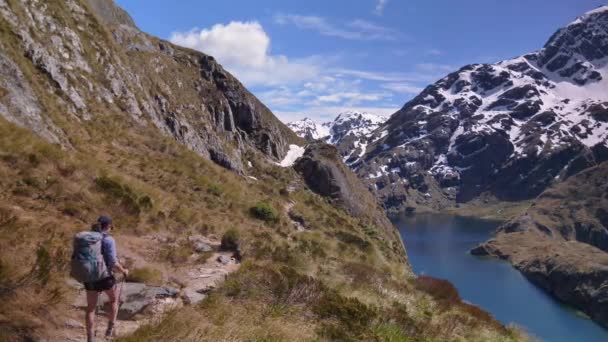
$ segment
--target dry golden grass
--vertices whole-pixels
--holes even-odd
[[[70,299],[58,289],[64,287],[71,234],[84,228],[102,211],[114,216],[118,228],[115,234],[123,236],[161,233],[169,238],[169,243],[157,251],[158,270],[188,262],[192,251],[186,237],[194,233],[219,236],[236,232],[246,263],[221,289],[200,307],[178,310],[154,325],[143,327],[124,341],[199,340],[290,340],[359,339],[363,338],[401,340],[455,336],[470,338],[478,336],[510,336],[502,326],[496,326],[481,313],[465,306],[443,310],[439,300],[410,284],[412,275],[404,266],[398,249],[387,247],[385,234],[333,207],[323,199],[305,190],[280,195],[279,191],[294,177],[290,170],[278,168],[257,159],[259,182],[253,182],[215,166],[167,139],[125,132],[122,139],[139,142],[137,151],[102,143],[84,153],[77,150],[67,153],[45,143],[6,122],[0,121],[0,169],[2,193],[8,196],[0,201],[0,241],[4,247],[0,252],[0,321],[8,335],[5,339],[39,335],[61,324],[59,310]],[[270,223],[251,217],[249,209],[259,202],[266,202],[274,208],[282,208],[290,200],[306,220],[308,231],[297,233],[286,216]],[[133,212],[133,203],[148,195],[152,205]],[[50,267],[45,261],[45,254],[54,260]],[[404,310],[394,310],[395,303],[402,303]],[[99,178],[112,181],[100,187]],[[35,250],[42,247],[45,252],[36,257]],[[123,203],[124,197],[131,197],[135,201]],[[220,191],[211,184],[222,184]],[[149,273],[141,281],[150,281]],[[43,313],[35,310],[44,306]]]
[[[45,115],[67,134],[72,150],[63,150],[0,118],[0,302],[0,341],[33,340],[64,324],[63,310],[72,301],[65,285],[72,234],[85,229],[101,212],[114,217],[117,240],[156,234],[167,237],[167,241],[151,252],[153,265],[134,273],[142,281],[159,282],[158,270],[170,269],[173,265],[193,262],[187,236],[196,233],[218,237],[238,234],[239,245],[245,261],[240,270],[198,307],[184,307],[120,340],[127,341],[225,341],[389,340],[393,341],[458,339],[465,340],[518,340],[514,335],[487,323],[482,314],[470,308],[439,310],[438,299],[414,287],[397,232],[385,232],[336,208],[326,200],[302,188],[289,194],[285,189],[298,179],[292,169],[278,167],[254,150],[239,151],[254,165],[248,171],[258,182],[220,168],[162,134],[149,122],[142,125],[129,118],[120,99],[116,105],[98,101],[82,80],[105,80],[106,63],[99,60],[121,61],[135,74],[144,75],[133,90],[140,100],[145,89],[168,98],[168,104],[194,104],[182,110],[184,116],[209,115],[205,106],[218,99],[211,93],[219,91],[203,81],[202,89],[178,86],[177,79],[186,84],[200,84],[199,70],[192,65],[197,63],[188,50],[175,47],[175,56],[156,55],[167,69],[157,74],[148,53],[115,48],[109,32],[88,13],[83,20],[82,44],[85,58],[91,66],[91,73],[70,79],[84,97],[91,120],[75,120],[48,75],[24,58],[20,41],[0,18],[0,34],[4,52],[17,63],[31,85]],[[64,2],[48,2],[48,14],[74,28],[75,20]],[[297,232],[282,210],[290,202],[305,221],[308,232]],[[229,136],[219,138],[229,154],[235,150]],[[262,121],[273,121],[270,113],[261,103]],[[110,50],[101,49],[101,59],[86,53],[95,50],[94,44]],[[262,220],[252,218],[251,207],[264,203],[256,212]],[[288,142],[301,141],[291,132],[285,132]],[[10,0],[11,9],[20,10],[16,2]]]

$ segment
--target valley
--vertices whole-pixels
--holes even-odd
[[[364,120],[351,120],[350,130],[335,139],[330,129],[329,138],[320,138],[339,147],[349,144],[344,160],[368,186],[388,213],[399,214],[449,213],[466,216],[508,221],[499,227],[496,237],[471,250],[472,254],[493,256],[508,260],[532,282],[562,301],[583,311],[598,323],[606,326],[608,273],[608,261],[604,242],[608,237],[608,224],[605,220],[608,148],[608,127],[605,118],[608,107],[608,6],[603,6],[582,15],[553,34],[541,50],[492,64],[473,64],[465,66],[430,85],[385,121],[377,120],[374,127]],[[309,140],[316,137],[305,132],[321,131],[307,121],[289,124],[296,133]],[[331,123],[322,123],[322,128],[333,127]]]
[[[608,169],[608,5],[591,10],[557,31],[540,50],[496,63],[467,65],[427,86],[408,101],[390,117],[353,109],[331,112],[331,120],[304,119],[284,124],[247,84],[251,75],[231,66],[234,49],[221,50],[217,58],[184,41],[183,45],[145,33],[128,13],[111,0],[0,0],[0,341],[80,341],[87,335],[82,320],[85,298],[83,285],[69,277],[73,235],[88,229],[100,214],[113,217],[119,258],[132,271],[120,288],[124,288],[115,337],[119,341],[526,341],[561,337],[603,340],[607,323]],[[264,53],[247,55],[247,65],[275,69],[277,81],[289,58],[270,51],[258,22],[232,23],[196,31],[201,40],[230,27],[259,39]],[[500,286],[519,306],[548,314],[545,321],[514,313],[505,301],[486,300]],[[357,19],[345,27],[376,33],[362,41],[384,40],[394,32]],[[274,24],[282,27],[290,21],[306,29],[321,21],[289,15],[275,15]],[[331,103],[366,95],[342,91],[317,101]],[[573,316],[545,294],[549,294],[589,316],[592,320]],[[108,309],[100,307],[99,330],[106,327]],[[307,58],[296,60],[291,77],[306,66]],[[558,322],[567,329],[551,331],[546,326]],[[362,39],[360,35],[340,33],[343,39]],[[369,93],[366,98],[384,98],[385,93]],[[228,38],[244,47],[250,41]]]

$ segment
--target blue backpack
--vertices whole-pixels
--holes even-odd
[[[71,263],[71,270],[70,275],[80,283],[85,283],[94,282],[109,277],[110,275],[104,260],[102,252],[102,241],[104,237],[102,233],[91,231],[84,231],[75,235],[73,241],[73,251]]]

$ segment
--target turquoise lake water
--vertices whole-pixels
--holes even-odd
[[[463,300],[481,307],[505,324],[514,323],[542,341],[553,342],[571,342],[575,341],[594,342],[608,342],[608,330],[581,315],[569,307],[560,303],[532,284],[507,262],[493,259],[476,257],[469,254],[469,249],[488,239],[498,226],[498,222],[436,214],[419,214],[411,217],[403,216],[393,218],[393,223],[398,227],[406,246],[408,256],[416,274],[423,274],[449,280],[457,287]]]

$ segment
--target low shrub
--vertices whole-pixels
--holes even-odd
[[[78,215],[80,211],[79,210],[76,206],[68,204],[64,206],[62,210],[62,213],[68,216],[70,216],[74,217]]]
[[[507,331],[506,327],[498,321],[489,313],[474,305],[462,302],[460,305],[460,309],[468,315],[473,317],[485,324],[489,325],[493,328],[506,333]]]
[[[366,226],[363,227],[363,232],[368,236],[374,238],[372,237],[377,237],[378,233],[378,229],[374,227],[366,225]]]
[[[131,282],[144,283],[148,285],[153,285],[158,286],[162,284],[163,280],[163,276],[161,271],[150,267],[142,267],[140,268],[136,268],[130,271],[128,276],[127,281]]]
[[[320,319],[324,320],[320,334],[327,337],[331,340],[351,340],[364,339],[367,335],[371,333],[370,328],[378,314],[375,308],[368,306],[357,299],[343,296],[338,293],[334,290],[327,290],[325,294],[314,304],[313,311]],[[335,323],[329,319],[334,319]]]
[[[381,323],[373,328],[373,332],[376,337],[377,338],[382,341],[400,342],[404,342],[413,341],[409,334],[400,326],[396,324],[388,323]]]
[[[120,201],[121,206],[131,215],[139,215],[141,211],[140,205],[138,204],[137,197],[130,187],[121,185],[120,183],[108,177],[103,176],[95,179],[95,184],[97,189],[105,194],[112,199]]]
[[[0,207],[0,228],[4,228],[11,227],[17,222],[17,217],[13,214],[11,210],[4,208]]]
[[[277,222],[279,218],[277,213],[275,209],[269,204],[265,202],[257,202],[250,210],[251,214],[256,218],[270,223],[273,222]]]
[[[363,251],[367,251],[370,249],[371,245],[369,241],[365,240],[354,234],[343,231],[339,231],[335,233],[335,237],[337,238],[344,243],[353,245]]]
[[[343,269],[346,275],[351,276],[353,284],[358,286],[366,284],[371,284],[377,282],[383,283],[388,278],[386,273],[382,272],[368,263],[356,262],[348,262],[344,264]]]
[[[207,192],[213,195],[218,197],[222,195],[223,191],[221,187],[218,185],[214,183],[212,184],[210,184],[207,188]]]
[[[239,232],[235,229],[231,228],[224,233],[221,240],[221,244],[220,248],[223,250],[228,251],[235,251],[239,249],[239,244],[240,236]]]
[[[173,264],[181,264],[185,263],[192,254],[193,254],[191,250],[190,246],[176,245],[168,245],[160,251],[160,255],[161,259],[167,260]]]
[[[297,249],[301,252],[310,255],[314,259],[321,258],[325,258],[327,255],[324,248],[318,241],[311,239],[303,239],[298,241]]]
[[[137,203],[138,203],[139,207],[145,210],[149,210],[153,208],[153,204],[152,199],[147,195],[145,195],[140,198],[139,199]]]
[[[443,310],[447,310],[452,306],[456,304],[460,304],[461,300],[458,291],[454,285],[447,280],[426,276],[419,276],[414,281],[415,288],[428,294],[436,300]]]

